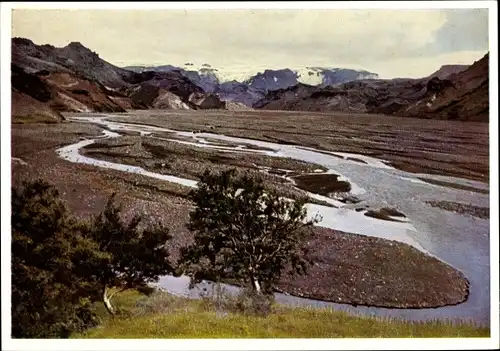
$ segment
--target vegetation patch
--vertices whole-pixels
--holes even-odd
[[[70,338],[144,338],[168,339],[173,338],[359,338],[402,338],[413,337],[417,338],[432,337],[489,337],[490,329],[465,322],[452,323],[443,321],[410,322],[392,318],[378,319],[374,317],[364,317],[352,316],[347,313],[330,309],[294,308],[275,305],[271,313],[265,318],[236,312],[229,304],[212,299],[192,300],[159,292],[154,293],[147,297],[133,291],[128,291],[116,295],[116,306],[121,313],[113,318],[109,317],[101,306],[96,306],[102,324],[85,332],[72,334]]]
[[[338,181],[339,176],[334,174],[310,174],[308,175],[303,175],[292,177],[295,182],[297,187],[303,190],[314,193],[322,195],[327,196],[332,193],[341,192],[350,192],[351,186],[349,182],[345,181]]]
[[[158,280],[159,276],[173,272],[166,243],[172,238],[168,229],[160,223],[147,227],[141,224],[140,216],[136,215],[126,223],[120,215],[121,207],[115,205],[113,195],[109,200],[104,211],[89,221],[80,221],[70,213],[60,198],[57,190],[46,182],[40,180],[25,184],[23,189],[13,189],[12,204],[12,336],[18,338],[66,337],[71,333],[95,325],[97,321],[91,303],[99,301],[104,304],[109,314],[117,314],[111,300],[116,292],[143,286]]]
[[[189,230],[195,235],[193,244],[183,249],[179,263],[179,272],[189,276],[193,282],[198,282],[208,276],[214,277],[218,280],[227,278],[237,280],[243,286],[249,287],[256,295],[266,295],[272,292],[274,285],[284,273],[304,275],[306,263],[304,256],[304,248],[312,233],[312,226],[319,221],[315,218],[306,220],[307,213],[304,199],[291,202],[279,196],[277,192],[265,188],[262,179],[238,175],[235,168],[218,174],[206,171],[201,175],[198,187],[188,194],[195,206],[194,210],[190,213]]]

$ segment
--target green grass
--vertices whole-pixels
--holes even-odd
[[[346,313],[324,309],[298,308],[275,306],[274,311],[266,317],[262,317],[237,313],[218,311],[214,302],[205,300],[190,300],[169,295],[165,293],[155,293],[149,297],[141,296],[136,292],[131,291],[118,294],[114,303],[121,313],[113,317],[108,316],[101,305],[97,305],[97,312],[102,318],[102,324],[81,334],[75,334],[71,338],[356,338],[443,337],[489,337],[489,329],[464,322],[455,323],[447,322],[406,322],[393,319],[379,319],[353,316]]]

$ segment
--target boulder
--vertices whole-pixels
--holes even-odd
[[[200,109],[225,109],[225,102],[221,101],[217,95],[210,93],[211,94],[199,93],[193,92],[189,97],[189,102],[193,104],[195,108]]]

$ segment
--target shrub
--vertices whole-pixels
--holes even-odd
[[[80,227],[71,217],[58,195],[57,190],[41,180],[25,184],[22,190],[13,189],[12,195],[12,336],[16,338],[66,337],[73,331],[77,331],[96,323],[95,317],[90,309],[90,301],[85,290],[88,286],[84,280],[74,272],[74,266],[84,254],[92,255],[95,246],[81,235]]]

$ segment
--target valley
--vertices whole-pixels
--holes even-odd
[[[400,317],[412,320],[463,318],[486,324],[489,319],[488,290],[484,288],[489,278],[489,220],[431,205],[428,201],[452,201],[484,209],[489,207],[487,147],[487,125],[468,123],[464,129],[461,122],[421,120],[381,116],[284,112],[163,111],[158,110],[118,113],[64,113],[65,122],[46,124],[12,124],[13,184],[40,177],[54,183],[73,210],[83,217],[99,212],[110,194],[117,191],[126,208],[126,216],[144,212],[148,221],[162,219],[174,234],[172,252],[190,241],[191,235],[185,226],[191,206],[184,196],[196,182],[196,174],[205,168],[220,169],[231,167],[263,176],[267,184],[286,197],[309,196],[308,208],[311,214],[319,213],[322,217],[309,248],[315,264],[306,278],[284,278],[275,289],[289,294],[277,294],[278,302],[295,305],[330,306],[355,313]],[[291,180],[301,175],[320,176],[326,172],[341,176],[338,180],[349,183],[348,194],[327,196],[329,191],[323,193],[314,184],[295,187]],[[194,290],[187,289],[187,282],[181,278],[163,277],[158,284],[171,293],[194,297],[205,288],[203,284]],[[371,211],[377,212],[383,208],[394,209],[386,219],[365,215]],[[412,153],[406,154],[393,147],[396,142]],[[441,147],[443,134],[448,138],[447,150]],[[393,167],[399,159],[405,166]]]
[[[277,302],[287,305],[326,307],[363,315],[400,318],[412,321],[467,320],[484,326],[490,322],[489,297],[490,176],[489,161],[489,53],[470,65],[446,65],[425,77],[382,79],[374,72],[339,68],[307,67],[300,71],[287,68],[262,71],[239,81],[219,79],[216,69],[207,64],[196,70],[192,64],[177,68],[172,65],[119,67],[100,58],[98,54],[77,41],[62,47],[38,45],[26,38],[13,38],[12,43],[12,186],[40,178],[54,184],[72,211],[83,220],[102,211],[110,195],[116,193],[125,210],[126,219],[141,213],[147,223],[165,222],[173,236],[170,249],[173,259],[179,258],[181,248],[193,241],[193,234],[186,227],[192,206],[187,197],[203,170],[222,171],[234,168],[240,173],[262,178],[267,188],[292,201],[305,198],[308,218],[321,218],[314,229],[314,237],[306,243],[311,267],[303,278],[285,274],[273,288]],[[171,294],[195,298],[212,289],[212,282],[205,280],[190,290],[187,276],[162,276],[156,285]],[[226,282],[223,286],[235,295],[239,288]]]

